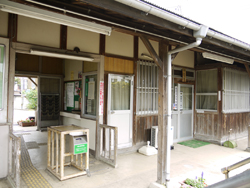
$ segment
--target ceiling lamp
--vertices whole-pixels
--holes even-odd
[[[54,23],[68,26],[89,31],[99,33],[106,35],[110,35],[111,33],[111,27],[109,27],[92,22],[87,21],[60,14],[45,10],[29,6],[22,4],[4,0],[0,0],[0,10],[3,11],[24,16],[37,19]]]
[[[225,57],[218,55],[206,52],[203,52],[202,55],[204,58],[218,61],[230,64],[233,64],[234,60],[230,58]]]
[[[42,51],[36,50],[31,49],[30,52],[30,54],[42,56],[54,57],[56,58],[69,59],[73,60],[86,61],[92,61],[95,59],[88,57],[79,56],[64,54],[49,52]]]

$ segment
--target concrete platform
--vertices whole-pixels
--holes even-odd
[[[46,170],[47,150],[47,132],[32,131],[23,135],[25,142],[37,142],[39,148],[35,147],[32,149],[28,149],[31,160],[33,164],[52,187],[57,188],[57,187],[64,188],[75,187],[98,188],[147,188],[151,183],[156,181],[157,177],[157,155],[150,156],[146,156],[139,153],[135,153],[118,156],[118,166],[116,169],[106,164],[91,157],[90,160],[90,167],[91,177],[82,176],[63,181],[58,180],[56,177]],[[247,139],[237,140],[238,147],[234,149],[226,148],[225,147],[212,144],[200,147],[196,149],[177,144],[173,144],[175,149],[171,151],[171,188],[179,188],[180,186],[179,182],[182,181],[188,177],[193,178],[201,176],[201,173],[204,172],[204,177],[208,185],[210,185],[219,181],[224,180],[224,176],[221,172],[221,168],[233,164],[246,158],[250,157],[250,152],[244,151],[247,147]],[[229,173],[229,177],[242,172],[246,169],[250,169],[250,164],[233,171]],[[0,187],[6,188],[8,187],[7,183],[4,179],[0,181]],[[22,180],[22,188],[28,187]]]

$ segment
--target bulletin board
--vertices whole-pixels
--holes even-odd
[[[64,96],[64,110],[66,111],[79,110],[80,108],[79,103],[79,99],[80,97],[78,93],[76,88],[82,87],[81,86],[81,81],[68,81],[70,82],[65,82],[64,89],[65,87]]]

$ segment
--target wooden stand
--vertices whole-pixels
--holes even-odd
[[[58,179],[63,180],[87,174],[89,176],[90,176],[89,169],[89,130],[78,126],[72,125],[67,125],[63,126],[58,126],[48,127],[48,143],[47,164],[47,169],[58,178]],[[87,135],[87,151],[85,154],[85,169],[83,166],[83,154],[78,154],[74,155],[73,153],[65,153],[65,135],[72,133],[73,132],[81,132],[86,135]],[[80,172],[72,174],[65,176],[64,173],[64,166],[68,166],[69,165],[73,166],[79,170],[80,170]],[[65,157],[68,157],[66,156],[70,156],[71,159],[69,163],[65,163]],[[78,160],[79,155],[80,156],[80,160]],[[60,141],[60,147],[59,144],[59,139]],[[59,157],[60,159],[60,165],[59,162]],[[60,157],[59,154],[59,150],[60,152]],[[56,164],[53,163],[55,162]],[[60,172],[59,170],[60,167]]]

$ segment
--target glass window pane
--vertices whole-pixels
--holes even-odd
[[[139,101],[137,104],[137,113],[144,114],[148,114],[157,113],[158,105],[158,69],[155,63],[146,61],[139,61],[138,63],[137,76],[138,82],[137,89],[138,93],[137,97],[137,101]]]
[[[112,79],[111,82],[111,110],[130,110],[130,80],[122,79]]]
[[[192,110],[192,89],[191,87],[187,87],[181,86],[180,90],[181,90],[182,93],[183,91],[183,110]]]
[[[5,47],[2,45],[0,45],[0,109],[3,109],[3,101],[4,85],[4,57]]]
[[[96,116],[96,112],[97,98],[97,75],[88,75],[90,76],[85,76],[85,84],[84,103],[84,113],[87,114],[91,115]]]
[[[214,70],[205,70],[197,71],[196,84],[196,109],[215,110],[217,110],[217,92],[218,88],[217,79],[217,69],[212,69]]]
[[[245,112],[250,111],[250,97],[249,99],[250,93],[250,82],[249,77],[247,72],[226,68],[224,68],[223,77],[223,111],[226,112]]]
[[[217,95],[198,95],[197,98],[196,103],[197,109],[202,109],[213,110],[217,110]]]
[[[197,87],[196,92],[199,93],[216,93],[218,89],[216,88],[218,87],[217,82],[217,69],[212,69],[214,70],[207,70],[197,71]]]

